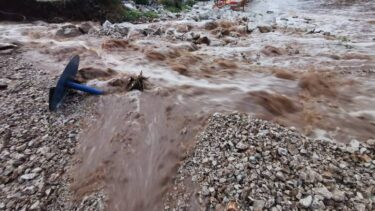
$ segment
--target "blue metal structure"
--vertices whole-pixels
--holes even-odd
[[[66,94],[68,89],[73,89],[96,95],[99,95],[104,94],[104,91],[91,87],[75,82],[74,79],[78,71],[79,63],[80,59],[78,55],[75,55],[70,61],[63,72],[58,81],[56,87],[51,89],[49,99],[49,109],[52,111],[56,111]]]

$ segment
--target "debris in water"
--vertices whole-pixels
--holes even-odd
[[[127,86],[127,90],[129,91],[136,90],[143,91],[145,88],[145,83],[144,83],[147,78],[142,75],[142,70],[139,75],[134,77],[135,76],[131,76],[129,80],[129,82]]]
[[[201,37],[194,41],[193,43],[196,44],[203,44],[210,45],[210,39],[209,38],[205,36],[206,37]]]

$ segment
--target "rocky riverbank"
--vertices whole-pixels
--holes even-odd
[[[86,202],[88,198],[81,202],[73,202],[71,193],[68,187],[68,176],[67,172],[72,162],[72,156],[75,152],[78,133],[82,130],[82,117],[90,117],[90,99],[76,93],[70,95],[59,112],[53,113],[48,110],[48,87],[53,87],[56,80],[52,80],[50,71],[41,69],[28,62],[16,51],[0,55],[0,105],[1,109],[0,128],[0,210],[72,210],[78,208],[84,209],[93,205]]]
[[[373,209],[373,189],[375,113],[373,108],[375,96],[374,9],[375,3],[361,0],[361,4],[325,5],[329,1],[283,0],[252,0],[243,12],[213,8],[213,2],[199,2],[190,11],[174,14],[167,12],[159,17],[157,22],[139,24],[106,22],[102,24],[93,22],[51,23],[42,22],[14,23],[0,23],[0,165],[0,210],[108,210],[113,211],[164,210],[208,210],[217,209],[238,210],[323,209],[366,210]],[[55,84],[58,76],[73,55],[79,55],[81,72],[79,81],[106,91],[105,95],[93,97],[72,92],[57,113],[48,112],[48,88]],[[224,114],[215,114],[201,136],[196,137],[206,124],[206,120],[216,112]],[[146,86],[133,76],[141,73],[147,80]],[[145,7],[137,7],[138,12],[147,12]],[[245,114],[222,115],[230,112],[241,112]],[[144,92],[130,91],[137,87]]]
[[[347,145],[339,145],[335,143],[319,140],[312,140],[300,134],[293,129],[286,128],[270,122],[252,118],[244,114],[233,113],[228,115],[216,114],[212,116],[206,129],[199,137],[196,145],[178,170],[178,174],[175,180],[176,184],[166,200],[165,210],[195,210],[192,206],[204,207],[208,210],[281,210],[311,209],[316,210],[373,210],[375,201],[375,141],[370,139],[366,145],[354,140]],[[197,187],[194,191],[191,187]]]

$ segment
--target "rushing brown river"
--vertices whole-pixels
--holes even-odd
[[[0,23],[0,42],[16,42],[22,46],[24,57],[42,68],[51,70],[51,75],[57,76],[72,55],[79,54],[82,60],[80,67],[90,67],[104,69],[110,68],[118,72],[114,78],[119,78],[142,72],[148,79],[148,88],[143,92],[114,92],[98,98],[97,115],[92,121],[87,122],[87,129],[80,136],[80,144],[77,156],[78,162],[71,173],[74,179],[73,188],[79,198],[103,188],[108,195],[108,210],[161,210],[163,196],[167,192],[176,169],[186,150],[194,144],[194,138],[204,125],[207,118],[211,113],[238,111],[250,113],[257,117],[274,121],[286,126],[294,127],[310,137],[341,142],[347,142],[353,139],[364,141],[375,137],[375,1],[366,1],[356,4],[335,4],[329,1],[287,0],[280,1],[266,0],[255,0],[248,4],[244,12],[211,10],[212,2],[195,9],[203,13],[210,9],[210,18],[215,18],[215,24],[208,24],[209,20],[196,21],[187,19],[132,25],[133,31],[161,27],[175,34],[149,35],[131,33],[120,41],[109,37],[93,35],[86,35],[70,38],[62,38],[54,35],[62,24],[30,23],[26,24]],[[192,32],[209,38],[209,45],[199,43],[194,46],[186,37]],[[89,81],[93,85],[109,91],[109,83],[113,78]]]

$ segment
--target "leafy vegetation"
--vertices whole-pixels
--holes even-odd
[[[158,18],[158,14],[152,11],[144,12],[143,12],[136,10],[126,10],[125,12],[124,10],[123,17],[124,21],[127,21],[132,22],[144,19],[145,20],[151,20],[157,18]]]
[[[196,3],[195,0],[188,0],[185,2],[180,1],[182,0],[160,0],[159,3],[163,4],[165,9],[169,10],[170,12],[177,13],[183,11],[188,10]]]
[[[147,5],[150,3],[149,0],[136,0],[134,1],[136,4]]]

